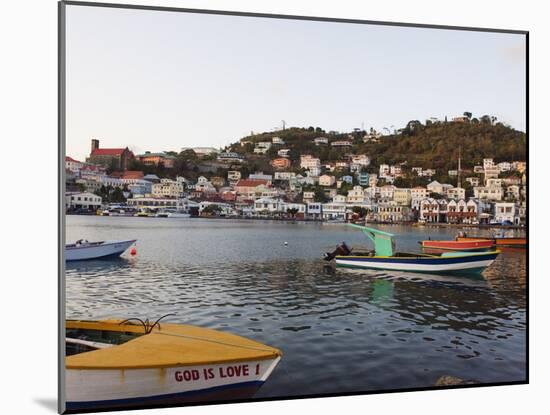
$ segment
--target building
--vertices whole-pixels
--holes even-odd
[[[347,196],[346,201],[349,204],[363,204],[366,198],[364,190],[361,186],[357,185],[359,186],[354,186],[352,190],[349,191]]]
[[[237,193],[237,199],[243,200],[247,199],[250,200],[254,200],[256,197],[256,195],[261,195],[262,191],[266,190],[269,186],[268,181],[266,180],[256,180],[250,179],[246,180],[242,179],[235,184],[235,190]]]
[[[101,208],[102,203],[102,199],[101,197],[89,192],[85,192],[79,193],[66,194],[65,199],[66,199],[65,203],[68,210],[85,210],[94,211]]]
[[[400,222],[411,221],[413,217],[412,216],[411,209],[407,206],[398,205],[395,202],[391,203],[387,203],[379,204],[375,209],[374,215],[374,220],[380,222],[391,222],[395,223]]]
[[[303,201],[306,203],[311,203],[315,201],[315,193],[311,191],[305,191],[307,192],[303,192]]]
[[[211,177],[210,182],[214,187],[219,188],[224,186],[225,184],[225,180],[223,177],[215,176],[213,177]]]
[[[393,200],[394,194],[394,192],[396,188],[396,186],[392,185],[385,185],[381,187],[380,188],[380,197],[384,199]]]
[[[134,159],[134,154],[127,147],[123,148],[100,148],[100,143],[98,139],[91,139],[91,150],[90,155],[87,159],[87,163],[99,165],[112,170],[126,170],[129,166],[130,161]]]
[[[336,180],[337,179],[333,176],[327,175],[323,175],[319,177],[319,185],[322,186],[332,186],[335,184]]]
[[[271,148],[272,144],[271,142],[257,142],[254,149],[254,153],[259,154],[265,154]]]
[[[310,155],[302,155],[300,159],[300,166],[301,168],[306,169],[316,168],[320,169],[321,165],[321,162],[319,158],[315,158]]]
[[[397,205],[402,206],[410,206],[412,199],[412,189],[406,188],[395,188],[393,192],[393,200]]]
[[[477,224],[480,211],[479,207],[477,202],[471,199],[467,203],[463,198],[458,200],[451,200],[447,205],[447,223],[464,224]]]
[[[290,167],[291,165],[291,161],[287,158],[282,157],[274,159],[271,161],[271,165],[276,169],[286,169]]]
[[[290,154],[291,150],[289,149],[282,149],[277,152],[277,153],[279,157],[290,157]]]
[[[447,198],[457,200],[466,198],[465,197],[465,190],[464,188],[456,187],[450,187],[452,188],[448,188],[446,192]]]
[[[353,145],[351,141],[345,140],[338,140],[330,143],[330,145],[334,148],[341,148],[339,149],[345,148],[349,148]]]
[[[480,179],[477,177],[468,177],[467,179],[466,177],[466,182],[469,182],[473,188],[474,187],[479,186],[480,183]]]
[[[512,163],[508,162],[501,162],[497,164],[497,166],[500,172],[504,172],[511,171],[512,169]]]
[[[431,198],[425,198],[420,203],[419,220],[423,222],[432,223],[442,223],[447,221],[447,201],[441,199],[439,200]]]
[[[478,199],[482,199],[489,200],[498,201],[502,200],[503,194],[502,187],[483,187],[477,186],[479,187],[474,187],[474,197]]]
[[[282,201],[278,199],[274,199],[265,197],[267,198],[259,198],[254,201],[254,209],[255,213],[260,215],[265,214],[271,214],[271,215],[276,213],[281,212],[281,207]]]
[[[425,187],[419,186],[417,186],[411,189],[411,200],[417,199],[423,199],[428,197],[428,191]]]
[[[262,172],[257,172],[254,174],[250,174],[249,176],[249,180],[265,180],[269,186],[271,184],[273,180],[273,176],[271,175],[265,174]]]
[[[508,200],[515,201],[519,201],[520,199],[520,186],[518,185],[511,185],[506,188],[506,199]]]
[[[292,172],[275,172],[274,175],[274,180],[285,181],[289,181],[294,178],[296,177],[296,173]]]
[[[346,212],[347,208],[346,203],[336,202],[330,202],[322,205],[322,216],[324,220],[346,220]]]
[[[341,177],[341,181],[346,183],[349,184],[353,184],[353,176],[349,175],[346,175]]]
[[[226,151],[218,154],[217,159],[219,161],[227,163],[231,163],[234,162],[239,163],[244,161],[244,157],[240,154],[235,152],[230,152]]]
[[[389,176],[390,174],[390,166],[387,164],[380,164],[379,169],[379,177],[381,178],[385,178]]]
[[[157,165],[155,166],[161,165],[169,169],[173,168],[176,158],[163,152],[156,153],[152,153],[148,151],[144,152],[146,153],[136,156],[137,160],[146,165]]]
[[[457,123],[464,123],[469,122],[469,118],[466,116],[455,116],[457,117],[453,117],[451,121]]]
[[[328,145],[329,141],[328,138],[324,137],[318,137],[314,139],[314,141],[315,145],[319,146],[320,145]]]
[[[518,209],[515,203],[511,202],[497,202],[494,206],[494,218],[496,222],[501,223],[506,221],[515,224],[519,224],[520,222],[519,214]]]
[[[312,219],[317,220],[322,219],[322,204],[313,202],[314,203],[307,203],[306,206],[306,216],[308,219]]]
[[[272,144],[275,145],[285,145],[285,144],[284,140],[279,137],[273,137],[272,140]]]
[[[129,184],[128,186],[128,190],[134,195],[142,195],[140,196],[150,195],[152,192],[152,184],[150,181],[144,180],[136,180]]]
[[[79,175],[81,169],[84,165],[84,163],[76,160],[66,155],[65,160],[65,169],[70,171],[75,174]]]
[[[156,183],[152,185],[152,189],[151,193],[153,197],[164,198],[177,198],[182,196],[184,189],[182,184],[176,181],[168,179],[161,179],[160,183]]]

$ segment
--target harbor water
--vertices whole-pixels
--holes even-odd
[[[526,377],[526,250],[505,249],[492,266],[480,276],[467,277],[329,268],[320,257],[343,241],[354,247],[369,247],[368,239],[359,231],[343,224],[263,221],[258,220],[141,218],[129,217],[66,216],[66,243],[83,238],[90,240],[137,239],[137,255],[108,260],[68,263],[66,269],[66,316],[71,319],[138,318],[154,320],[164,314],[175,313],[167,321],[191,324],[235,333],[281,349],[283,360],[256,396],[269,397],[369,391],[433,386],[441,375],[451,375],[484,383],[525,381]],[[425,239],[453,239],[458,229],[385,225],[377,228],[396,234],[397,249],[403,251],[421,251],[417,241]],[[467,229],[468,235],[490,235],[490,230]]]

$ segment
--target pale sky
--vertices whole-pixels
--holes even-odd
[[[222,147],[252,132],[270,131],[283,125],[301,127],[318,126],[326,130],[349,131],[354,128],[402,127],[410,120],[417,119],[423,122],[429,117],[450,118],[468,111],[477,116],[489,114],[519,130],[526,131],[525,35],[275,19],[92,7],[67,5],[67,155],[83,161],[90,152],[90,138],[99,138],[101,147],[129,147],[133,152],[179,150],[183,147],[204,146]]]

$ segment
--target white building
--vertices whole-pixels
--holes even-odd
[[[466,177],[466,182],[469,182],[473,188],[474,187],[479,186],[480,182],[480,181],[478,177],[468,177],[467,179]]]
[[[277,153],[279,157],[289,158],[291,149],[282,149],[277,152]]]
[[[275,145],[283,145],[285,144],[284,140],[279,137],[273,137],[272,140],[272,144]]]
[[[241,172],[239,171],[228,171],[227,178],[230,184],[230,185],[234,186],[242,177]]]
[[[292,179],[296,177],[296,173],[292,172],[275,172],[274,175],[274,180],[286,181],[290,181]]]
[[[520,222],[518,209],[515,203],[511,202],[496,202],[494,206],[494,220],[500,223],[506,221],[508,221],[514,224],[519,224]]]
[[[254,174],[250,174],[248,179],[251,180],[264,180],[268,182],[268,184],[271,184],[273,180],[273,176],[268,174],[264,174],[263,172],[257,172]]]
[[[474,197],[480,199],[498,201],[502,200],[503,194],[502,187],[483,187],[477,186],[479,187],[474,187]]]
[[[456,187],[452,187],[448,189],[447,188],[446,195],[447,193],[447,198],[452,199],[458,200],[461,199],[465,199],[465,190],[464,188]]]
[[[411,199],[423,199],[427,197],[428,197],[428,191],[425,187],[417,186],[411,189]]]
[[[321,162],[319,158],[315,158],[310,155],[302,155],[300,159],[300,167],[304,169],[318,168],[319,170],[321,167]]]
[[[324,137],[318,137],[314,139],[315,146],[316,145],[328,145],[329,141],[328,138]]]
[[[366,197],[364,189],[360,186],[354,186],[352,190],[349,191],[347,197],[346,202],[350,204],[354,204],[358,203],[360,204],[364,203]]]
[[[81,193],[74,193],[65,195],[65,199],[66,208],[71,209],[77,209],[96,210],[101,208],[102,202],[102,198],[92,193],[86,192]]]
[[[255,147],[254,149],[254,153],[259,154],[264,154],[271,148],[272,144],[271,142],[258,142]]]
[[[345,220],[346,216],[346,210],[347,208],[346,203],[334,202],[330,202],[322,205],[322,211],[323,219],[328,220]]]

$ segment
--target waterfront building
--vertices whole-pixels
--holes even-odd
[[[287,216],[291,215],[289,211],[289,210],[294,209],[298,211],[296,213],[292,215],[295,218],[303,219],[305,217],[306,211],[306,204],[301,203],[281,202],[280,207],[280,213],[284,214],[283,215],[283,216]]]
[[[137,156],[136,157],[140,162],[146,165],[154,165],[156,166],[161,165],[166,168],[170,169],[174,167],[175,159],[177,159],[173,156],[169,155],[164,152],[153,153],[146,151],[145,153]]]
[[[232,163],[230,162],[234,162],[239,163],[244,161],[245,160],[243,156],[241,154],[234,152],[225,151],[218,154],[217,159],[218,161]]]
[[[134,159],[134,154],[127,147],[123,148],[100,148],[100,143],[98,139],[91,139],[91,150],[90,155],[87,159],[87,163],[100,165],[113,170],[125,170],[128,168],[130,161]]]
[[[254,201],[254,209],[255,213],[259,215],[266,214],[273,214],[281,211],[281,205],[282,201],[279,199],[274,199],[265,197],[267,198],[259,198]]]
[[[317,220],[322,218],[322,203],[317,203],[313,202],[311,203],[307,203],[306,206],[306,217],[309,219],[315,219]]]
[[[290,167],[291,166],[291,162],[288,158],[280,157],[282,158],[277,158],[272,160],[271,163],[272,166],[277,169],[286,169]]]
[[[332,186],[335,184],[336,180],[337,179],[333,176],[327,175],[323,175],[319,177],[319,185],[322,186]]]
[[[420,203],[419,220],[429,223],[443,223],[447,221],[447,201],[443,199],[438,200],[431,198],[425,198]]]
[[[394,202],[380,204],[379,203],[375,209],[374,216],[374,220],[381,222],[392,222],[394,223],[410,221],[412,220],[412,216],[411,209],[407,206],[398,205],[398,204]]]
[[[346,212],[347,208],[346,203],[333,202],[329,202],[322,205],[322,216],[324,220],[346,220]]]
[[[447,205],[447,222],[457,224],[477,224],[480,211],[478,204],[475,200],[471,199],[466,202],[463,198],[462,199],[449,201]]]
[[[516,225],[520,223],[519,213],[517,206],[514,202],[496,202],[494,205],[494,217],[495,221],[501,223],[505,221],[508,221]]]
[[[102,203],[102,199],[101,197],[89,192],[84,192],[80,193],[72,193],[66,194],[65,201],[66,208],[70,210],[77,209],[83,209],[92,211],[101,208]]]

